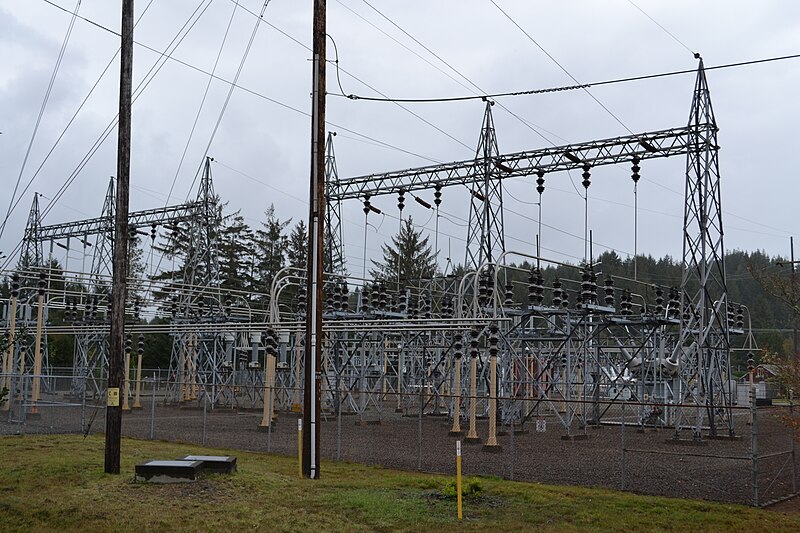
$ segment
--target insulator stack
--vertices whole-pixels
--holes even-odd
[[[620,299],[621,315],[628,316],[632,315],[632,297],[630,292],[628,289],[624,289],[621,294]]]
[[[609,276],[604,279],[604,302],[606,306],[610,307],[614,307],[614,280]]]
[[[639,182],[640,176],[639,172],[640,170],[639,162],[640,164],[640,159],[638,156],[634,156],[632,160],[631,173],[632,171],[631,177],[635,184]]]
[[[380,298],[379,287],[374,283],[370,292],[370,306],[373,311],[380,311]]]
[[[597,277],[594,271],[590,271],[590,303],[597,303],[598,297],[598,288]]]
[[[125,340],[125,353],[130,354],[132,350],[132,339],[130,334],[127,334]]]
[[[454,356],[457,361],[461,359],[463,355],[463,344],[462,342],[463,338],[460,333],[456,333],[454,337]]]
[[[390,298],[390,301],[389,308],[392,313],[394,313],[398,312],[398,305],[397,296],[393,293]]]
[[[479,335],[479,331],[475,328],[470,329],[470,355],[472,359],[477,358],[479,354],[478,350],[479,340],[478,341]]]
[[[663,291],[660,287],[656,287],[655,294],[656,294],[655,303],[655,314],[658,316],[662,316],[664,313],[664,302]]]
[[[347,283],[343,280],[340,285],[341,309],[345,313],[349,311],[349,292]]]
[[[362,294],[362,302],[361,311],[364,313],[369,313],[371,309],[370,303],[370,299],[371,293],[369,285],[365,283],[363,287]]]
[[[591,280],[591,273],[585,269],[582,273],[581,278],[582,276],[581,290],[579,302],[583,305],[591,304],[593,294]]]
[[[541,195],[544,191],[545,189],[544,184],[545,182],[544,177],[545,173],[544,170],[539,169],[536,173],[538,177],[536,181],[537,185],[537,189],[536,187],[537,192]]]
[[[406,313],[407,309],[407,296],[402,293],[398,295],[399,300],[398,303],[398,312],[401,313]]]
[[[398,208],[402,216],[402,212],[404,208],[405,202],[405,191],[404,189],[400,189],[398,193]]]
[[[510,282],[505,285],[504,300],[504,307],[510,307],[514,304],[513,297],[513,287]]]
[[[172,317],[175,318],[177,315],[177,297],[173,295],[171,299],[170,308],[170,312]]]
[[[480,307],[484,307],[488,299],[488,282],[484,274],[482,274],[479,279],[478,300]]]
[[[744,309],[741,305],[737,307],[736,316],[736,327],[740,329],[744,329]]]
[[[582,178],[583,176],[582,184],[587,191],[591,183],[590,179],[591,175],[590,171],[591,167],[589,164],[583,164],[583,169]]]
[[[442,201],[441,199],[442,193],[442,185],[438,183],[437,183],[434,188],[435,189],[434,196],[434,202],[438,209]]]
[[[41,297],[45,294],[46,280],[46,276],[44,272],[39,273],[38,289],[38,293]]]
[[[667,317],[670,319],[677,319],[680,314],[680,307],[679,292],[675,287],[671,287],[669,294],[669,300],[667,310]]]
[[[562,289],[562,284],[559,278],[554,278],[552,292],[553,293],[552,302],[553,307],[560,308],[562,304],[564,297],[564,293]]]
[[[363,202],[364,207],[363,208],[363,212],[367,215],[368,215],[371,209],[370,195],[365,195],[365,198]]]
[[[16,298],[19,294],[19,287],[20,287],[18,274],[14,273],[12,277],[12,285],[11,296]]]
[[[382,282],[379,286],[379,298],[378,302],[379,308],[384,313],[387,309],[388,300],[387,299],[387,291],[385,283]]]
[[[267,331],[265,342],[265,350],[267,354],[273,356],[277,354],[277,336],[275,331],[270,327]]]
[[[453,316],[454,307],[452,298],[444,297],[442,300],[442,314],[448,318]]]
[[[143,355],[144,351],[144,337],[141,333],[138,337],[137,350],[138,355]]]

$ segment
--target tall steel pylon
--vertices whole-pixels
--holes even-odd
[[[43,257],[42,244],[38,237],[41,221],[38,197],[38,193],[34,193],[34,197],[26,225],[20,257],[18,264],[18,270],[25,272],[43,266]],[[23,281],[23,285],[27,284]]]
[[[326,198],[327,207],[325,213],[326,217],[325,226],[326,230],[324,252],[324,266],[325,272],[333,272],[339,274],[345,274],[343,240],[341,218],[341,200],[331,200],[331,193],[339,187],[339,180],[333,143],[334,132],[328,132],[326,143],[325,170]]]
[[[103,230],[97,233],[93,253],[90,282],[91,286],[90,293],[110,293],[110,287],[109,283],[111,272],[111,265],[113,241],[115,203],[115,195],[114,178],[112,177],[109,182],[100,218],[102,222]]]
[[[492,113],[493,102],[487,101],[481,130],[481,134],[476,153],[473,170],[476,177],[474,188],[471,189],[471,199],[467,235],[465,267],[475,269],[485,262],[491,262],[502,254],[505,250],[503,218],[502,185],[498,175],[497,162],[499,153]]]
[[[680,399],[685,403],[690,400],[706,407],[696,414],[683,411],[681,418],[694,427],[694,436],[698,439],[703,417],[707,417],[711,434],[715,436],[720,424],[732,434],[730,379],[730,343],[728,317],[728,304],[724,256],[723,234],[717,135],[717,129],[702,59],[696,56],[700,59],[689,120],[690,133],[686,167],[684,225],[683,229],[682,292],[681,303],[682,315],[680,337],[677,347],[689,372],[685,372],[687,388]]]

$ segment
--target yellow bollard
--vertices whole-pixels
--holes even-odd
[[[461,451],[461,440],[456,441],[456,453],[457,481],[456,485],[457,497],[457,511],[458,521],[462,520],[462,479],[461,466],[462,462]]]
[[[303,422],[302,418],[298,418],[298,478],[301,479],[303,478],[302,467],[302,430]]]

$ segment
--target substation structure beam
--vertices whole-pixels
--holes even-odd
[[[495,167],[503,172],[496,173],[496,179],[501,179],[530,176],[540,170],[547,173],[580,169],[587,163],[592,167],[628,163],[636,156],[641,160],[686,155],[691,147],[696,145],[694,139],[707,128],[708,124],[690,124],[688,126],[625,136],[507,154],[497,155],[493,160]],[[332,187],[329,197],[330,201],[336,201],[397,193],[401,190],[412,191],[431,189],[437,186],[474,185],[483,183],[484,170],[482,160],[471,159],[384,173],[378,173],[338,180],[337,187]]]

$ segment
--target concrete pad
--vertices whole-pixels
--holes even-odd
[[[143,481],[157,483],[171,483],[192,482],[197,480],[203,467],[203,461],[179,460],[155,460],[135,466],[135,477],[136,481]]]

